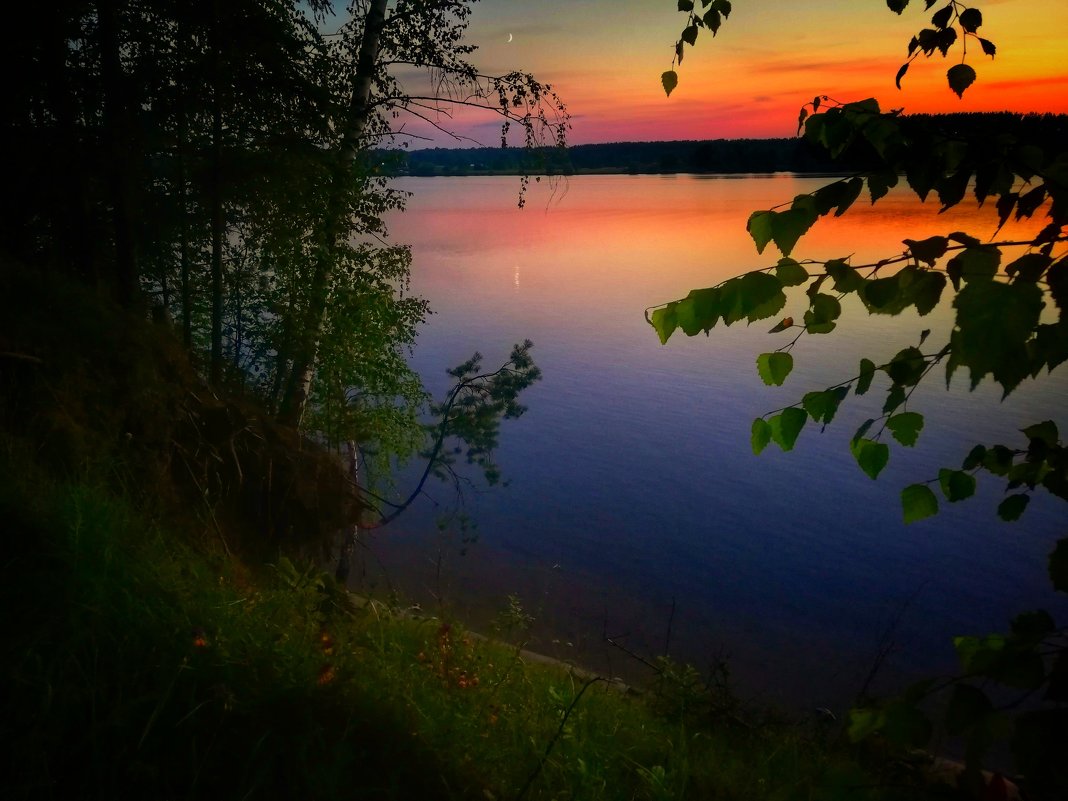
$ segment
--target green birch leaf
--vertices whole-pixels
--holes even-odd
[[[719,307],[723,315],[723,320],[726,325],[732,325],[743,319],[752,322],[780,313],[786,303],[786,295],[781,281],[765,272],[756,271],[746,273],[723,283],[719,288]]]
[[[758,254],[762,253],[767,245],[773,238],[773,221],[778,213],[773,211],[755,211],[750,216],[747,223],[747,229],[754,241]]]
[[[857,441],[863,438],[864,436],[870,429],[875,422],[875,418],[869,418],[861,425],[852,437],[852,441]]]
[[[1000,518],[1008,522],[1013,522],[1019,519],[1025,510],[1030,500],[1030,496],[1026,494],[1021,493],[1008,496],[999,504],[997,512]]]
[[[897,298],[899,291],[899,281],[897,275],[867,281],[861,292],[861,297],[871,312],[896,314],[900,312],[893,309],[892,303]]]
[[[803,396],[802,405],[814,421],[826,425],[832,421],[842,401],[848,393],[848,387],[839,387],[832,389],[807,393]]]
[[[783,212],[778,213],[771,221],[772,237],[776,245],[784,256],[788,256],[799,239],[812,225],[818,217],[814,211],[804,208],[792,208]]]
[[[953,242],[969,247],[977,247],[981,245],[981,240],[962,231],[954,231],[947,235],[947,239]]]
[[[951,3],[938,11],[931,18],[932,23],[936,28],[945,29],[948,25],[953,12],[953,7]]]
[[[841,259],[826,261],[825,268],[826,272],[834,281],[834,290],[839,292],[846,293],[858,291],[862,289],[866,283],[864,278],[851,266]]]
[[[896,170],[890,169],[873,173],[868,176],[867,180],[872,205],[888,193],[890,189],[897,185],[899,178]]]
[[[698,318],[696,305],[692,298],[688,297],[676,303],[675,311],[677,327],[682,329],[686,336],[694,336],[704,329]]]
[[[973,447],[962,463],[962,469],[967,470],[973,470],[982,465],[986,454],[986,447],[980,444]]]
[[[803,409],[795,408],[787,408],[780,414],[770,418],[768,422],[771,428],[772,440],[778,444],[783,451],[788,451],[792,450],[799,434],[807,420],[807,414]]]
[[[1048,420],[1043,422],[1026,427],[1022,431],[1029,440],[1037,440],[1049,447],[1053,447],[1057,445],[1059,441],[1059,433],[1058,428],[1052,420]]]
[[[922,240],[905,239],[903,242],[917,261],[921,261],[933,266],[946,252],[948,247],[948,238],[941,236],[935,236]]]
[[[954,637],[954,645],[964,671],[991,678],[1002,684],[1022,689],[1033,689],[1041,685],[1045,678],[1043,659],[1033,647],[1021,647],[1020,643],[1003,635],[990,635],[985,637]]]
[[[771,426],[762,418],[756,418],[753,422],[751,429],[751,446],[754,454],[759,455],[771,441],[772,433]]]
[[[937,306],[946,284],[946,277],[938,272],[925,270],[919,272],[915,279],[910,285],[909,301],[914,304],[920,316],[925,316]]]
[[[661,80],[664,90],[667,96],[670,96],[671,92],[678,86],[678,74],[673,70],[663,72]]]
[[[1041,324],[1036,329],[1034,340],[1028,343],[1029,352],[1033,351],[1034,361],[1032,365],[1032,375],[1036,378],[1044,366],[1051,371],[1068,360],[1068,321],[1062,321],[1055,324]]]
[[[841,216],[856,200],[863,188],[864,182],[860,177],[836,182],[820,188],[811,196],[814,203],[814,208],[820,216],[835,210],[835,216]]]
[[[909,524],[937,514],[938,510],[938,501],[932,490],[924,484],[914,484],[905,488],[902,492],[901,497],[904,519],[905,524]]]
[[[886,424],[895,440],[907,447],[912,447],[916,444],[918,437],[924,426],[924,419],[921,414],[913,412],[905,412],[891,416]]]
[[[973,84],[976,79],[976,74],[974,69],[970,66],[966,64],[957,64],[950,68],[947,73],[947,77],[950,88],[961,98],[968,87]]]
[[[883,710],[872,708],[854,708],[849,711],[849,724],[847,730],[847,734],[851,742],[859,742],[881,731],[885,723],[885,716]]]
[[[898,70],[895,76],[895,84],[900,91],[901,87],[901,80],[905,75],[908,70],[909,66],[909,62],[905,62]],[[870,187],[870,181],[869,184]]]
[[[996,445],[984,451],[982,459],[982,464],[985,469],[995,475],[1002,476],[1006,476],[1009,472],[1013,465],[1014,459],[1014,454],[1010,449],[1002,445]]]
[[[1028,253],[1008,264],[1005,269],[1006,274],[1018,281],[1036,282],[1040,279],[1052,262],[1052,257],[1041,253]]]
[[[862,127],[862,133],[878,154],[887,162],[892,161],[904,144],[903,136],[897,120],[890,117],[883,116],[872,119]],[[863,182],[862,178],[857,178],[856,180]]]
[[[920,381],[928,364],[921,351],[914,347],[908,347],[897,353],[886,367],[886,371],[895,384],[906,386],[914,386]]]
[[[1049,614],[1042,609],[1018,614],[1011,622],[1011,630],[1018,643],[1033,645],[1037,645],[1047,636],[1054,633],[1057,629],[1055,622]]]
[[[898,384],[893,384],[889,390],[882,410],[884,414],[890,414],[905,402],[906,397],[905,388]]]
[[[831,332],[836,326],[835,320],[841,315],[841,303],[833,296],[822,293],[816,293],[811,299],[811,308],[804,314],[804,321],[808,334],[822,334]]]
[[[957,502],[973,496],[976,489],[976,479],[971,474],[961,471],[944,468],[939,471],[939,480],[942,491],[947,500],[951,502]]]
[[[951,335],[951,352],[947,364],[947,382],[959,366],[969,367],[972,389],[989,373],[1002,386],[1006,396],[1030,373],[1030,362],[1027,343],[1039,322],[1044,303],[1042,290],[1035,284],[1019,282],[1008,284],[995,281],[971,282],[959,292],[954,302],[957,328]]]
[[[801,285],[807,282],[810,276],[805,268],[795,260],[790,258],[781,258],[778,263],[775,270],[775,274],[783,286],[794,286]]]
[[[729,325],[744,319],[752,322],[775,315],[787,304],[781,281],[776,277],[757,270],[729,280],[719,287],[719,305],[725,324]]]
[[[859,466],[873,481],[885,467],[889,459],[889,447],[883,443],[879,443],[869,439],[855,439],[850,443],[850,448]]]
[[[976,8],[966,8],[959,14],[959,21],[962,27],[969,33],[974,33],[982,24],[982,15],[980,10]]]
[[[860,364],[859,377],[855,392],[858,396],[866,393],[869,389],[873,380],[876,368],[875,363],[866,358],[862,358]]]
[[[791,354],[782,352],[761,353],[756,360],[759,375],[766,385],[781,386],[793,368],[794,361]]]
[[[654,310],[651,316],[651,321],[653,326],[656,330],[662,344],[665,344],[676,329],[678,325],[676,315],[676,303],[670,303],[667,306]]]
[[[693,336],[702,331],[707,332],[715,326],[722,313],[721,302],[721,294],[719,288],[706,288],[691,291],[684,300],[675,302],[675,313],[677,326],[682,328],[686,336]]]
[[[949,260],[946,266],[946,270],[955,287],[959,287],[960,279],[968,282],[992,280],[997,273],[1001,259],[1001,253],[998,248],[989,246],[968,247]]]

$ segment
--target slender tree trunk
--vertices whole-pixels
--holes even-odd
[[[188,218],[188,191],[186,170],[187,123],[186,119],[184,77],[180,74],[176,100],[176,127],[177,195],[179,222],[180,294],[181,310],[182,340],[185,347],[190,350],[192,346],[192,324],[189,235]],[[180,48],[184,46],[185,41],[183,32],[180,26],[178,39]]]
[[[359,535],[359,525],[355,523],[344,531],[338,561],[335,572],[335,578],[341,585],[346,585],[350,575],[352,558]],[[350,477],[354,487],[359,487],[358,458],[358,450],[355,441],[347,441]]]
[[[218,0],[213,4],[211,37],[212,59],[212,128],[211,203],[211,334],[210,357],[210,379],[213,384],[220,382],[223,360],[222,343],[223,291],[222,260],[222,245],[224,224],[222,194],[222,115],[219,14]]]
[[[116,259],[114,276],[116,297],[123,306],[132,307],[139,299],[139,277],[136,254],[136,241],[134,233],[132,192],[129,160],[137,156],[131,140],[129,120],[130,109],[125,77],[122,70],[120,51],[118,13],[115,0],[97,0],[97,9],[101,57],[101,75],[103,88],[105,141],[109,155],[109,187],[112,198]]]
[[[340,220],[348,211],[343,199],[349,174],[347,167],[357,155],[370,113],[370,95],[375,73],[381,35],[385,25],[386,0],[372,0],[368,12],[353,82],[353,92],[349,108],[348,122],[339,152],[324,224],[324,239],[317,258],[311,283],[308,314],[299,342],[279,417],[286,424],[299,426],[310,395],[315,363],[324,326],[340,233],[344,228]]]
[[[66,144],[56,154],[62,165],[63,183],[61,187],[64,219],[55,220],[62,261],[68,269],[72,269],[89,285],[99,284],[94,247],[95,238],[91,233],[89,208],[86,196],[85,166],[87,157],[85,153],[84,136],[77,121],[77,104],[71,88],[66,61],[68,56],[68,32],[64,25],[44,26],[42,33],[45,52],[46,77],[60,140]]]
[[[233,288],[234,302],[234,331],[232,347],[232,362],[235,370],[239,370],[241,365],[241,352],[243,340],[243,310],[242,287],[244,279],[244,265],[242,261],[242,270],[232,272],[235,279]]]
[[[281,395],[286,378],[290,371],[290,358],[294,336],[293,331],[293,325],[295,321],[296,307],[295,290],[291,288],[289,294],[288,307],[282,321],[283,328],[275,359],[275,368],[269,400],[271,411],[278,412]]]

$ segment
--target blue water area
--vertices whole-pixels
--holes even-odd
[[[779,253],[757,254],[744,228],[748,212],[779,204],[826,181],[779,175],[736,179],[650,176],[579,176],[562,185],[535,184],[524,210],[516,208],[516,178],[409,178],[398,183],[413,193],[408,209],[390,219],[393,238],[413,247],[413,291],[429,299],[435,312],[422,332],[412,363],[439,397],[449,386],[444,370],[480,350],[489,366],[504,361],[512,343],[530,338],[544,377],[525,397],[529,413],[505,424],[497,457],[509,486],[465,493],[467,510],[479,524],[476,543],[434,524],[454,499],[451,488],[435,486],[410,514],[366,539],[364,589],[377,592],[392,584],[429,607],[440,600],[484,627],[512,593],[539,619],[534,647],[630,676],[663,650],[700,667],[726,657],[743,692],[793,705],[849,703],[881,649],[888,653],[875,685],[889,687],[919,673],[953,669],[952,635],[1002,630],[1014,612],[1039,606],[1068,617],[1046,578],[1045,558],[1057,538],[1068,534],[1062,501],[1037,494],[1020,523],[1002,524],[994,513],[1004,489],[991,476],[980,477],[978,496],[905,527],[898,499],[901,488],[958,465],[974,443],[1019,442],[1018,427],[1062,414],[1068,390],[1063,373],[1027,383],[1005,400],[987,383],[970,393],[963,375],[947,390],[941,372],[919,387],[908,405],[927,419],[916,449],[892,443],[890,464],[876,482],[859,471],[847,442],[863,420],[879,414],[887,384],[877,381],[869,395],[848,400],[825,432],[809,421],[793,452],[751,453],[748,434],[753,417],[797,401],[802,394],[854,376],[862,355],[882,364],[931,328],[927,349],[941,347],[953,320],[946,302],[929,316],[870,317],[849,301],[837,332],[803,338],[793,351],[797,367],[783,387],[765,387],[755,372],[756,355],[783,345],[787,334],[768,335],[772,320],[688,339],[679,332],[663,347],[644,318],[644,309],[741,272],[775,263]],[[852,257],[854,265],[902,251],[901,239],[964,230],[986,239],[995,231],[990,210],[962,209],[943,215],[899,191],[873,207],[863,202],[839,220],[821,221],[797,248],[797,258]],[[798,289],[784,312],[800,318],[805,306]]]

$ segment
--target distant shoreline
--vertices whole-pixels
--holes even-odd
[[[442,172],[429,175],[421,175],[406,173],[391,173],[390,177],[407,178],[521,177],[525,175],[536,178],[567,178],[583,176],[623,175],[632,177],[645,176],[653,176],[670,177],[683,176],[709,178],[731,178],[764,177],[780,175],[787,176],[816,177],[839,177],[853,175],[852,171],[835,171],[823,170],[801,171],[788,170],[770,171],[700,172],[686,171],[662,172],[633,172],[616,168],[580,170],[567,173],[550,173],[507,171],[503,170],[497,171]]]
[[[523,147],[497,147],[406,149],[380,149],[373,152],[378,174],[415,177],[613,175],[762,175],[785,173],[800,175],[843,175],[868,170],[884,162],[861,136],[834,160],[820,147],[799,136],[761,139],[730,139],[621,142],[527,149]],[[1068,114],[1022,114],[1006,112],[968,113],[935,115],[909,115],[899,118],[906,133],[914,125],[935,127],[952,136],[991,138],[1002,136],[1019,137],[1053,153],[1068,136]]]

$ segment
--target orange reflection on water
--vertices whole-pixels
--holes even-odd
[[[557,304],[567,292],[591,296],[607,295],[639,308],[682,296],[692,288],[713,285],[743,271],[771,266],[781,256],[772,244],[759,255],[745,228],[750,212],[773,207],[835,179],[783,175],[758,177],[638,176],[577,176],[552,186],[533,184],[524,209],[517,208],[518,182],[515,178],[407,179],[398,183],[416,192],[413,211],[393,219],[392,228],[397,239],[414,245],[419,255],[414,272],[415,285],[437,299],[464,284],[498,285],[527,296],[542,294],[544,303]],[[992,203],[978,209],[972,197],[941,215],[935,197],[920,205],[912,191],[901,185],[872,207],[866,191],[845,216],[822,218],[801,240],[792,255],[799,259],[851,258],[856,265],[901,253],[902,240],[963,231],[985,241],[994,235],[998,221]],[[1007,224],[998,238],[1024,239],[1043,225],[1041,219]],[[431,251],[422,250],[421,243],[434,243]]]

